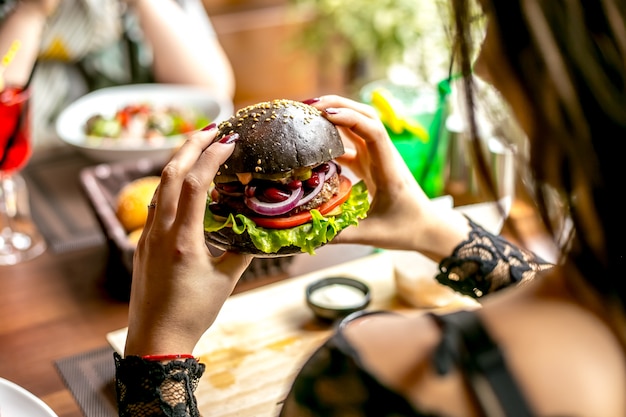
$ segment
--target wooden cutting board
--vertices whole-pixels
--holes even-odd
[[[201,339],[194,353],[207,366],[196,393],[200,411],[204,417],[257,417],[278,415],[291,383],[307,357],[329,337],[332,330],[331,326],[315,319],[305,302],[305,287],[314,280],[330,276],[345,276],[359,279],[367,283],[372,291],[372,300],[369,309],[387,309],[410,312],[420,311],[405,304],[396,297],[393,256],[387,252],[381,252],[349,262],[231,296],[227,301],[214,324]],[[122,352],[126,335],[126,328],[107,334],[108,341],[118,352]]]

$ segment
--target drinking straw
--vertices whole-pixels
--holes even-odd
[[[4,90],[4,81],[3,74],[5,70],[10,64],[13,60],[17,52],[21,46],[21,42],[18,40],[14,40],[11,44],[8,50],[2,58],[0,62],[0,91]]]
[[[10,46],[9,49],[3,57],[1,62],[3,69],[7,67],[12,61],[13,60],[15,55],[21,46],[21,42],[18,40],[14,40]]]
[[[408,131],[424,143],[428,142],[429,138],[429,133],[420,123],[412,118],[408,118],[403,114],[399,114],[393,104],[393,94],[384,87],[377,87],[371,93],[371,103],[374,108],[377,109],[381,120],[393,133],[398,134]]]

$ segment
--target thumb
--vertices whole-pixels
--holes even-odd
[[[225,274],[230,276],[234,279],[238,280],[249,265],[254,257],[251,255],[244,255],[231,252],[225,252],[216,259],[216,269]]]
[[[225,136],[218,141],[211,144],[202,152],[201,159],[207,162],[210,169],[212,177],[218,172],[219,168],[231,155],[235,149],[234,144],[239,138],[238,132],[230,135]]]

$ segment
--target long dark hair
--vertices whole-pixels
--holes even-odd
[[[495,19],[504,53],[503,59],[507,60],[532,107],[527,109],[536,127],[529,140],[530,148],[529,170],[534,178],[531,192],[546,228],[561,245],[561,262],[575,267],[583,278],[602,295],[619,300],[622,306],[626,305],[626,295],[620,282],[625,275],[623,261],[626,238],[624,227],[626,217],[618,205],[625,178],[621,151],[626,140],[626,7],[621,0],[580,0],[576,1],[554,0],[489,0],[489,17]],[[470,75],[475,42],[470,27],[472,9],[470,0],[452,0],[455,16],[455,59],[464,76],[468,108],[473,108],[474,88]],[[555,194],[561,206],[561,218],[556,220],[552,214]],[[562,241],[564,218],[571,224],[570,233]]]

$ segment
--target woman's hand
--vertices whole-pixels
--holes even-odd
[[[251,261],[252,257],[228,253],[213,258],[205,244],[203,224],[207,194],[218,168],[230,156],[235,146],[231,143],[217,143],[210,145],[218,129],[199,132],[190,137],[163,169],[160,183],[152,200],[154,207],[149,212],[146,225],[135,252],[129,313],[129,324],[125,355],[170,354],[184,354],[191,353],[198,340],[214,321],[224,302],[231,293],[237,281]]]
[[[367,218],[361,221],[358,226],[343,230],[332,242],[337,243],[361,243],[389,249],[416,250],[425,253],[436,259],[451,253],[453,248],[466,236],[469,229],[466,221],[459,213],[452,211],[442,211],[433,205],[416,181],[389,137],[375,110],[371,106],[338,96],[330,95],[321,97],[311,105],[323,111],[328,119],[338,127],[346,145],[346,154],[338,159],[340,163],[365,181],[372,199],[370,211]]]

